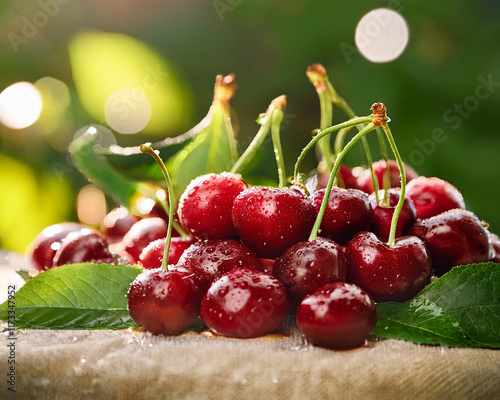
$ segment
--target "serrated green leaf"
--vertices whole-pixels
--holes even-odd
[[[63,266],[51,269],[26,282],[24,286],[17,292],[13,301],[15,306],[15,322],[17,328],[28,329],[123,329],[135,325],[129,314],[127,306],[127,292],[131,283],[142,270],[134,266],[83,263]],[[0,320],[7,321],[9,308],[14,304],[7,301],[0,306]]]
[[[468,344],[465,336],[457,321],[445,311],[435,304],[423,298],[416,298],[404,303],[398,303],[390,302],[377,304],[378,322],[372,333],[377,336],[387,338],[400,339],[421,344],[435,344],[458,347],[467,347]]]
[[[442,277],[436,280],[419,293],[418,298],[424,298],[436,304],[456,319],[470,340],[471,345],[475,347],[483,347],[500,348],[500,264],[490,263],[473,264],[455,267]]]

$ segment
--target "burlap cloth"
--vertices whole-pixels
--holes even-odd
[[[419,345],[393,340],[370,341],[364,348],[348,351],[332,351],[308,345],[294,332],[284,337],[276,336],[247,340],[226,339],[192,332],[179,337],[158,337],[126,330],[122,331],[18,331],[16,343],[16,374],[17,392],[13,396],[6,390],[7,348],[4,343],[0,348],[0,355],[2,383],[0,398],[39,399],[244,399],[376,399],[500,399],[500,351],[485,349],[462,349]]]

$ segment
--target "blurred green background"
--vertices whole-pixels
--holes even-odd
[[[3,0],[0,4],[0,92],[12,84],[23,81],[33,83],[44,98],[41,116],[32,126],[15,130],[0,123],[0,247],[23,251],[36,234],[49,224],[77,219],[75,204],[77,192],[89,182],[72,166],[66,149],[78,130],[92,122],[106,126],[105,105],[108,95],[122,88],[135,88],[148,95],[151,118],[147,126],[137,134],[114,133],[119,145],[134,145],[179,134],[193,126],[205,115],[211,102],[214,79],[217,74],[236,73],[238,90],[232,104],[241,150],[245,147],[258,128],[255,119],[276,96],[287,93],[288,103],[282,133],[286,163],[289,169],[319,123],[319,105],[314,89],[305,76],[307,65],[319,62],[325,66],[333,84],[358,115],[369,115],[371,103],[385,102],[392,121],[391,127],[403,159],[423,175],[440,177],[451,182],[462,191],[468,207],[489,224],[491,231],[500,233],[500,152],[500,136],[495,122],[500,110],[500,2],[492,0],[442,2],[405,0],[358,2],[323,1],[233,0],[191,1],[133,0]],[[406,20],[410,33],[409,44],[401,56],[390,63],[372,63],[359,54],[355,47],[354,34],[357,23],[367,12],[380,6],[397,10]],[[271,149],[268,142],[262,152],[263,162],[260,171],[274,177],[276,173]],[[352,167],[363,160],[358,151],[348,158]],[[347,118],[334,108],[334,122],[341,122]],[[304,170],[314,167],[314,160],[310,158]],[[127,110],[111,109],[117,116]]]

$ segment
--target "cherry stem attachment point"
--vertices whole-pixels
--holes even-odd
[[[168,261],[169,249],[171,240],[173,223],[174,209],[174,196],[173,187],[168,170],[156,151],[151,148],[150,143],[147,143],[140,146],[141,152],[146,153],[151,155],[159,165],[165,178],[167,189],[169,209],[168,215],[169,219],[167,229],[167,233],[165,241],[165,248],[162,263],[162,270],[168,270]]]
[[[342,160],[349,150],[355,145],[357,141],[364,137],[364,136],[375,128],[375,124],[372,122],[370,122],[351,139],[344,148],[338,155],[336,159],[332,170],[330,174],[329,180],[327,185],[322,203],[310,235],[308,240],[311,241],[317,238],[319,229],[327,206],[328,201],[333,185],[334,180]],[[365,117],[368,118],[372,117]]]

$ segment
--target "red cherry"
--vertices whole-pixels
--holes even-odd
[[[53,261],[53,266],[86,262],[99,263],[116,263],[108,247],[108,243],[99,233],[86,229],[78,231],[69,233],[62,241],[60,247],[56,252]]]
[[[370,169],[366,168],[357,178],[358,188],[368,194],[374,193],[374,188]],[[377,177],[379,184],[379,188],[384,188],[384,183],[386,179],[386,164],[384,160],[380,160],[373,163],[373,167],[376,178]],[[390,183],[389,187],[400,187],[400,177],[397,162],[389,159]],[[417,172],[404,163],[404,167],[406,178],[406,182],[409,182],[419,176]]]
[[[380,190],[379,192],[380,204],[377,204],[375,194],[373,193],[368,197],[373,208],[373,224],[371,230],[373,232],[383,241],[387,241],[389,237],[392,220],[395,209],[400,198],[400,189],[390,189],[387,191],[390,207],[383,206],[383,201],[385,198],[385,190]],[[406,197],[399,215],[395,233],[395,237],[399,237],[407,233],[408,229],[413,225],[416,219],[416,210],[411,200]]]
[[[320,229],[320,235],[331,239],[339,243],[347,243],[357,232],[371,229],[373,215],[373,211],[366,193],[356,189],[342,189],[337,187],[333,187],[329,197],[327,205]],[[326,191],[322,189],[315,192],[311,198],[317,214],[319,211]]]
[[[200,313],[203,323],[216,333],[227,337],[246,338],[262,336],[275,330],[281,326],[287,313],[288,305],[286,290],[279,280],[267,273],[245,268],[231,270],[213,283],[203,298]]]
[[[273,275],[283,283],[287,290],[290,302],[297,306],[303,298],[308,294],[312,293],[314,290],[328,282],[338,280],[344,281],[346,277],[346,261],[342,249],[332,240],[325,238],[318,238],[311,241],[299,242],[292,246],[280,257],[276,258],[273,270]]]
[[[152,198],[145,196],[140,196],[135,202],[132,208],[135,213],[139,215],[143,218],[161,218],[168,222],[168,216],[166,212],[162,206]],[[159,188],[156,191],[156,196],[163,201],[167,201],[167,193],[165,189]]]
[[[124,251],[130,255],[135,262],[138,262],[141,253],[146,246],[153,241],[161,238],[165,238],[167,234],[167,223],[162,218],[144,218],[134,224],[131,228],[125,235],[123,239]]]
[[[131,317],[144,330],[154,334],[175,335],[182,332],[193,323],[198,316],[203,290],[198,286],[194,277],[194,272],[183,272],[155,269],[144,272],[138,275],[131,285],[128,292],[128,305]]]
[[[438,276],[442,275],[450,270],[453,266],[488,261],[490,257],[489,238],[488,232],[476,215],[469,211],[458,209],[453,209],[442,213],[436,216],[418,221],[414,224],[409,233],[418,237],[426,243],[432,256],[433,267]]]
[[[491,233],[490,234],[490,261],[497,263],[500,263],[500,239],[498,235]]]
[[[357,286],[344,282],[337,281],[328,283],[318,289],[304,299],[297,309],[296,316],[296,324],[300,332],[304,335],[306,339],[317,345],[334,349],[349,349],[363,346],[377,321],[377,314],[375,304],[370,295]]]
[[[287,188],[279,189],[273,189],[265,187],[254,187],[244,190],[234,201],[232,213],[232,219],[237,232],[244,244],[256,251],[259,256],[265,258],[275,258],[284,253],[287,248],[296,243],[307,239],[314,224],[316,214],[310,199],[297,190]]]
[[[325,173],[313,175],[306,180],[305,186],[311,194],[317,190],[326,188],[328,183],[329,178],[329,174]],[[353,189],[357,189],[357,178],[353,175],[353,170],[345,165],[341,164],[339,167],[338,172],[340,174],[343,181],[343,187],[348,189],[352,188]]]
[[[202,239],[228,239],[238,236],[231,220],[231,212],[234,200],[247,186],[245,182],[241,180],[239,176],[228,172],[219,174],[210,174],[201,176],[193,180],[188,186],[180,198],[178,210],[179,221],[184,229],[195,237]]]
[[[100,228],[101,232],[105,237],[108,243],[113,244],[121,241],[123,237],[130,229],[134,223],[138,221],[138,218],[134,216],[124,207],[117,207],[109,212],[105,217],[101,223]]]
[[[183,270],[187,268],[196,272],[197,276],[203,280],[209,285],[214,281],[218,279],[224,274],[236,268],[247,268],[262,271],[264,268],[261,260],[251,249],[237,241],[232,239],[225,240],[215,240],[199,241],[190,246],[184,253],[175,267],[176,270]]]
[[[412,298],[430,282],[431,272],[431,260],[430,255],[423,241],[413,236],[404,236],[396,239],[394,247],[389,246],[378,239],[373,232],[360,232],[346,245],[346,256],[348,264],[347,281],[353,283],[368,292],[376,302],[391,301],[403,302]]]
[[[83,225],[71,222],[64,222],[47,227],[31,242],[26,253],[31,260],[34,268],[40,271],[46,270],[53,267],[53,260],[56,252],[59,248],[63,239],[70,233],[79,231],[87,228]]]
[[[460,208],[465,209],[465,205],[463,197],[456,187],[441,179],[434,177],[429,178],[421,176],[408,183],[406,190],[406,196],[410,198],[415,206],[418,219],[422,219],[429,218],[451,209]]]
[[[158,239],[150,243],[144,248],[139,257],[139,264],[148,269],[152,269],[161,268],[164,254],[166,240],[164,239]],[[172,265],[176,265],[185,250],[195,243],[196,239],[193,237],[175,237],[171,238],[167,264]]]

